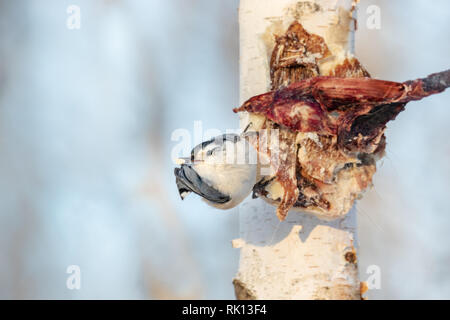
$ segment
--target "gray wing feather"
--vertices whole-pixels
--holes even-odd
[[[197,173],[191,166],[183,164],[180,168],[175,168],[174,173],[176,177],[176,182],[178,189],[180,195],[182,199],[191,192],[193,192],[206,199],[212,202],[217,203],[225,203],[231,200],[229,196],[224,194],[212,187],[202,180],[200,176]]]

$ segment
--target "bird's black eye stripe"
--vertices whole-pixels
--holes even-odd
[[[191,154],[191,161],[194,161],[195,157],[195,155],[198,151],[203,149],[207,147],[207,146],[215,141],[216,141],[214,137],[213,139],[208,140],[203,142],[192,149]]]
[[[239,141],[240,140],[240,136],[236,134],[224,134],[221,136],[219,136],[203,142],[192,149],[191,154],[191,161],[195,161],[195,155],[201,150],[202,150],[212,143],[214,142],[220,145],[221,145],[226,141],[231,141],[235,143]],[[213,148],[212,150],[208,150],[207,155],[208,156],[212,155],[213,150],[217,148]]]
[[[216,149],[218,149],[218,148],[214,148],[207,151],[207,156],[211,156],[214,152]]]

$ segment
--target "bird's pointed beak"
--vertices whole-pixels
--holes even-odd
[[[190,158],[188,157],[180,157],[182,158],[177,158],[175,161],[176,164],[179,165],[185,164],[190,162]]]

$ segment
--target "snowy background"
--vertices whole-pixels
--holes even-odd
[[[235,298],[231,281],[238,267],[238,249],[232,249],[230,241],[238,236],[238,209],[223,212],[210,208],[196,197],[180,200],[174,183],[171,150],[177,143],[171,139],[175,130],[184,129],[194,133],[194,121],[201,120],[203,131],[213,128],[224,131],[238,126],[237,116],[230,109],[238,105],[238,67],[239,50],[237,0],[53,0],[0,0],[0,298],[124,299],[199,298],[216,299]],[[362,281],[368,277],[367,266],[378,265],[381,271],[381,289],[368,292],[371,299],[450,298],[450,211],[447,201],[450,194],[450,130],[448,126],[450,91],[410,105],[387,129],[387,156],[380,165],[373,187],[357,205],[360,243],[360,269]],[[356,35],[356,54],[374,77],[398,81],[416,78],[449,68],[450,1],[373,1],[362,1],[359,11],[359,28]],[[368,30],[366,9],[372,3],[381,8],[381,30]],[[81,29],[70,30],[66,27],[67,7],[73,4],[81,8]],[[81,269],[81,290],[68,290],[66,267],[77,264]]]

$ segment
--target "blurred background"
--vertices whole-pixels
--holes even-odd
[[[0,0],[0,298],[7,299],[204,299],[234,299],[231,280],[238,268],[239,252],[231,247],[231,240],[239,236],[238,210],[219,211],[209,207],[195,196],[180,201],[173,177],[172,148],[178,143],[171,138],[177,128],[194,132],[194,121],[201,120],[203,131],[214,128],[224,131],[238,126],[238,118],[230,109],[238,105],[239,40],[237,0],[70,0],[13,1]],[[380,266],[382,287],[367,294],[372,299],[450,298],[450,210],[447,202],[450,191],[449,91],[412,104],[387,129],[387,156],[379,165],[373,187],[357,205],[359,230],[361,280],[368,279],[367,268],[372,265]],[[398,81],[417,78],[449,68],[450,1],[366,1],[360,2],[358,30],[356,34],[356,55],[374,77]],[[79,265],[81,272],[81,290],[69,290],[66,286],[68,265]],[[381,10],[381,29],[367,29],[367,5],[377,4]],[[81,11],[81,29],[67,29],[67,7],[77,4]]]

